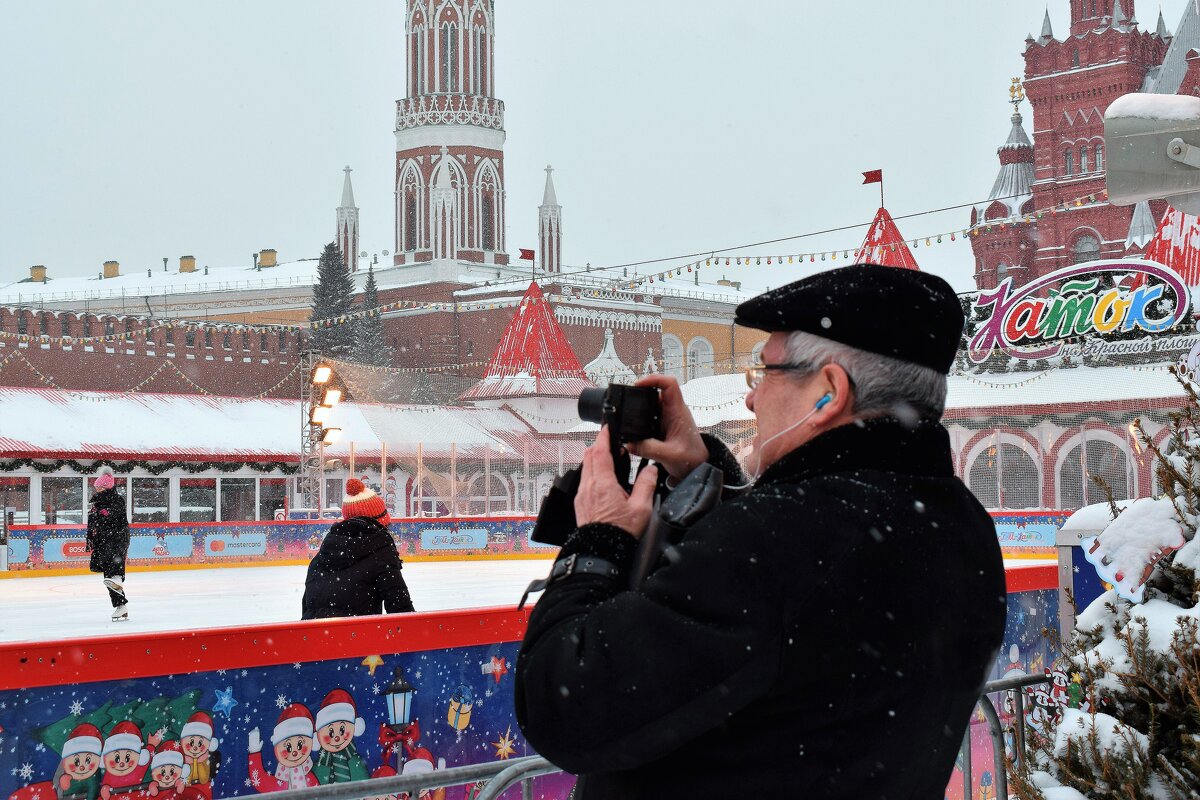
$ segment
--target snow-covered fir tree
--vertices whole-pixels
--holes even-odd
[[[313,304],[310,322],[334,321],[329,327],[319,326],[312,333],[309,340],[311,347],[325,355],[337,358],[349,358],[354,350],[356,324],[350,319],[337,324],[338,319],[354,312],[353,296],[355,288],[354,282],[347,269],[339,249],[335,243],[330,243],[325,246],[318,263],[318,279],[313,288]]]
[[[1179,800],[1200,797],[1200,642],[1197,631],[1200,620],[1200,538],[1195,536],[1200,520],[1200,405],[1193,385],[1181,378],[1188,399],[1185,409],[1170,414],[1170,437],[1158,447],[1139,422],[1135,424],[1143,447],[1155,457],[1155,471],[1164,496],[1108,505],[1103,533],[1082,543],[1102,578],[1113,586],[1078,616],[1076,635],[1064,647],[1064,659],[1078,686],[1041,734],[1032,736],[1036,749],[1029,768],[1014,774],[1011,788],[1020,800],[1108,800],[1143,798]]]
[[[367,312],[355,324],[354,360],[359,363],[374,366],[392,366],[392,349],[386,344],[381,317],[378,311],[379,306],[377,288],[372,266],[368,270],[368,274],[364,289],[362,311]]]

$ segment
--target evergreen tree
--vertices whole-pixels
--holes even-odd
[[[1155,457],[1155,471],[1165,496],[1139,499],[1121,509],[1110,500],[1112,521],[1095,542],[1098,571],[1115,585],[1079,615],[1076,633],[1063,652],[1080,689],[1035,741],[1031,767],[1014,774],[1011,788],[1021,800],[1115,800],[1119,798],[1195,798],[1200,784],[1200,542],[1195,533],[1200,525],[1200,402],[1193,386],[1175,371],[1188,399],[1185,409],[1170,414],[1170,436],[1164,447],[1156,445],[1139,420],[1135,425],[1144,448]]]
[[[373,273],[373,267],[369,267],[368,274],[364,289],[362,309],[367,314],[359,320],[355,327],[354,360],[359,363],[374,366],[392,366],[392,349],[386,344],[381,317],[378,310],[379,305],[377,293],[377,286]]]
[[[353,354],[355,338],[355,323],[349,319],[338,324],[337,320],[353,312],[354,281],[345,266],[342,255],[336,243],[329,243],[324,248],[318,264],[318,279],[313,289],[313,308],[310,321],[333,321],[332,326],[314,329],[309,340],[311,348],[325,355],[336,358],[348,358]]]

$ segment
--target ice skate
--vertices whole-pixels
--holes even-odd
[[[122,579],[120,577],[106,578],[102,581],[107,589],[113,592],[123,599],[125,598]]]
[[[128,603],[123,603],[114,609],[111,617],[113,621],[127,621],[129,616],[128,613]]]

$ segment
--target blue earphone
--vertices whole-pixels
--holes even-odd
[[[833,400],[833,396],[831,393],[827,393],[819,399],[815,407],[815,410],[819,411],[825,406]]]

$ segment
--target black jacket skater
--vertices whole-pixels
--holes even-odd
[[[108,577],[125,575],[125,562],[130,542],[130,530],[126,512],[126,499],[114,489],[107,489],[95,493],[91,498],[87,521],[87,540],[90,551],[89,567],[90,571],[103,574]]]
[[[309,564],[302,603],[302,620],[383,614],[385,606],[388,613],[410,612],[414,610],[406,584],[401,574],[402,563],[390,532],[378,522],[364,517],[353,517],[334,524],[326,536],[317,554]]]
[[[932,421],[907,429],[893,419],[846,425],[820,436],[773,464],[749,492],[726,498],[670,551],[638,592],[625,589],[637,542],[618,527],[586,525],[573,533],[559,555],[593,555],[617,565],[620,577],[574,574],[549,587],[532,612],[516,671],[516,714],[531,746],[558,766],[582,776],[581,798],[777,797],[941,800],[978,694],[1002,642],[1007,597],[1001,556],[992,520],[953,472],[947,431]],[[744,483],[726,449],[709,440],[711,460],[726,470],[726,484]]]

